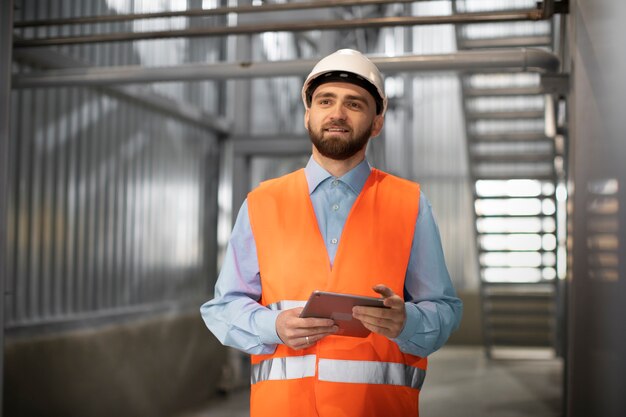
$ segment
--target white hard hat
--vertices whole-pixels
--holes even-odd
[[[377,106],[377,114],[384,115],[387,105],[387,98],[384,89],[384,82],[381,74],[377,67],[365,56],[359,52],[351,49],[341,49],[327,56],[319,61],[308,76],[302,88],[302,98],[306,109],[310,106],[311,98],[314,91],[321,83],[338,81],[353,83],[365,89],[373,96]]]

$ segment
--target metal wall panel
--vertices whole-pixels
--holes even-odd
[[[179,304],[207,294],[208,278],[214,276],[217,147],[215,139],[203,131],[90,90],[24,90],[13,94],[13,107],[19,115],[11,136],[14,142],[13,195],[9,222],[11,229],[11,257],[8,263],[13,290],[7,321],[9,327],[85,316],[95,313],[163,303]]]
[[[572,3],[570,50],[571,54],[572,93],[569,100],[571,136],[569,165],[568,204],[568,339],[566,370],[566,415],[570,417],[596,416],[619,417],[626,415],[626,398],[623,393],[626,382],[626,336],[623,319],[626,315],[626,269],[623,264],[626,257],[626,167],[624,163],[626,144],[624,137],[624,109],[626,105],[626,83],[623,72],[626,65],[626,52],[622,45],[626,34],[626,2],[577,0]]]
[[[9,232],[8,265],[11,291],[8,298],[6,323],[10,332],[56,323],[72,323],[84,318],[109,316],[132,312],[196,305],[207,297],[215,275],[217,196],[219,149],[215,134],[175,118],[156,113],[97,89],[59,88],[55,89],[25,89],[12,92],[12,106],[15,122],[11,131],[12,185],[9,212]],[[202,43],[185,40],[185,44],[120,43],[56,48],[61,53],[97,65],[171,65],[192,60],[217,59],[213,41]],[[125,7],[124,11],[146,11],[155,2],[53,1],[45,3],[23,0],[16,11],[16,20],[24,20],[112,13]],[[192,85],[147,86],[147,91],[190,102],[206,110],[218,109],[217,83],[203,82]],[[21,36],[75,35],[118,30],[125,24],[107,24],[21,29]],[[159,27],[186,24],[173,19],[154,23]],[[19,64],[17,71],[28,72],[31,68]]]

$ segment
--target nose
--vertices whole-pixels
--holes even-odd
[[[346,116],[346,108],[341,104],[343,103],[337,102],[331,110],[330,117],[333,120],[345,120]]]

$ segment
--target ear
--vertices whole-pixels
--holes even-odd
[[[305,111],[304,118],[304,126],[307,131],[309,130],[309,108],[307,107]]]
[[[384,115],[376,115],[373,122],[371,137],[373,138],[379,135],[383,127],[384,123]]]

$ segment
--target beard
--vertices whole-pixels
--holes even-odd
[[[313,131],[310,126],[306,126],[312,143],[322,156],[335,160],[345,160],[350,158],[363,149],[369,141],[373,127],[373,123],[366,129],[362,133],[351,131],[352,135],[348,140],[343,139],[332,133],[324,131],[330,127],[348,128],[346,122],[335,122],[324,125],[317,131]]]

